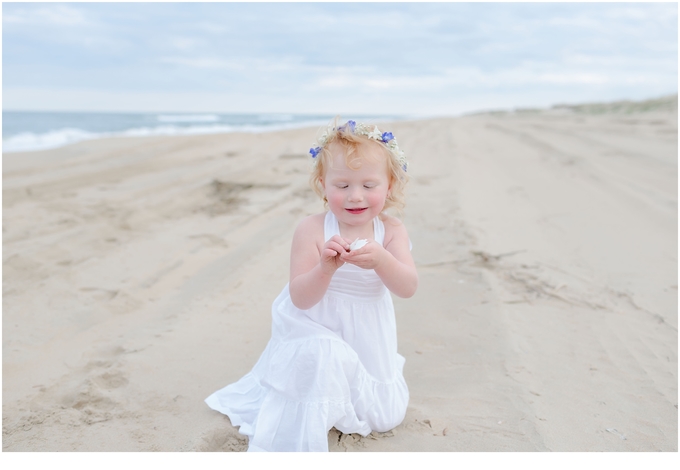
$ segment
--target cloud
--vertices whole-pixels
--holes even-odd
[[[86,17],[83,11],[72,6],[60,4],[50,4],[37,7],[28,7],[11,10],[7,12],[3,11],[3,24],[14,24],[25,25],[29,24],[44,25],[71,26],[89,24],[90,22]],[[5,4],[2,9],[5,10],[7,5]]]
[[[610,69],[606,67],[594,68],[590,66],[569,66],[562,63],[547,64],[527,61],[516,66],[486,70],[476,66],[448,67],[436,73],[418,74],[419,73],[385,74],[375,69],[330,68],[325,70],[310,68],[307,74],[318,74],[309,89],[324,91],[354,91],[358,93],[382,92],[407,93],[414,90],[423,94],[432,93],[452,93],[463,89],[476,92],[514,89],[521,90],[537,86],[566,86],[570,87],[591,86],[600,87],[609,85],[618,86],[634,84],[643,85],[665,85],[671,87],[677,76],[670,73],[660,74],[651,70],[631,68],[624,70],[618,68]],[[593,64],[589,59],[585,64]]]
[[[215,57],[162,57],[157,60],[161,63],[176,65],[186,67],[204,69],[219,69],[241,71],[246,69],[245,65],[239,63]]]
[[[604,11],[603,16],[613,20],[633,20],[634,22],[647,21],[670,21],[677,22],[678,9],[677,8],[677,3],[672,3],[658,3],[651,5],[648,4],[643,6],[632,4],[617,4],[612,8]]]
[[[282,112],[325,105],[327,110],[343,105],[366,109],[400,105],[442,107],[448,101],[490,102],[528,99],[540,92],[543,100],[586,97],[617,92],[621,97],[677,90],[677,4],[418,3],[125,3],[31,4],[7,3],[3,5],[3,91],[26,87],[60,90],[96,90],[102,96],[135,92],[134,104],[146,93],[160,92],[188,96],[195,91],[214,94],[224,104],[224,89],[232,93],[229,99]],[[85,100],[88,94],[70,94],[75,99]],[[188,98],[176,105],[188,106]],[[49,101],[49,92],[39,95]],[[99,97],[97,103],[111,103]]]
[[[189,37],[183,36],[185,37],[175,37],[169,40],[170,45],[180,52],[190,52],[195,50],[201,47],[205,46],[206,42],[203,38]]]

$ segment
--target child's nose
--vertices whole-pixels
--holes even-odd
[[[349,197],[350,201],[361,201],[363,198],[363,193],[359,187],[351,189]]]

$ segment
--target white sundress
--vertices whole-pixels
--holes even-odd
[[[240,427],[239,432],[249,437],[249,451],[328,451],[328,431],[333,427],[344,433],[358,433],[365,437],[373,431],[386,432],[403,422],[409,398],[409,393],[402,372],[405,359],[397,353],[396,321],[391,295],[374,270],[368,270],[346,263],[335,272],[326,293],[319,303],[307,310],[298,309],[292,302],[287,284],[272,306],[272,337],[253,369],[238,381],[210,395],[205,401],[209,407],[229,416],[232,424]],[[324,236],[326,241],[339,232],[338,221],[331,211],[325,215]],[[384,225],[377,216],[374,220],[374,240],[384,244]]]

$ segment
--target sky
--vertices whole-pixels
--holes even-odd
[[[678,3],[163,3],[2,3],[2,74],[3,110],[355,114],[432,116],[456,115],[471,111],[551,106],[555,104],[651,98],[678,92]]]

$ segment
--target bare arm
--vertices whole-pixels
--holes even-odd
[[[293,237],[291,252],[289,290],[292,302],[297,308],[308,309],[318,303],[323,297],[335,272],[344,262],[340,260],[338,253],[345,253],[349,246],[346,240],[336,235],[319,248],[320,232],[323,233],[322,219],[318,215],[306,218],[299,224]]]
[[[418,277],[414,262],[410,252],[408,234],[403,224],[395,219],[391,219],[390,226],[390,236],[385,248],[373,240],[362,248],[340,256],[341,260],[366,269],[374,269],[387,288],[396,295],[403,298],[407,298],[413,296],[417,288],[418,282]]]

